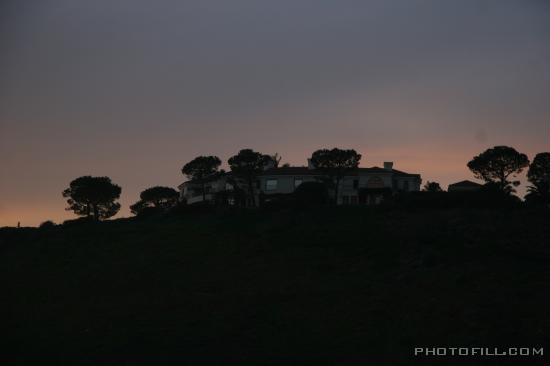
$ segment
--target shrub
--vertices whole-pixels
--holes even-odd
[[[329,200],[328,190],[325,184],[321,182],[304,182],[297,187],[293,195],[295,205],[299,208],[302,207],[307,207],[323,205],[327,204]]]
[[[81,218],[65,220],[62,224],[64,226],[82,225],[85,224],[92,223],[94,222],[93,217],[81,217]]]
[[[260,197],[260,204],[263,209],[272,210],[276,210],[292,208],[294,205],[294,198],[292,194],[271,194],[267,195],[263,194]]]
[[[39,226],[40,229],[49,229],[55,227],[56,225],[53,221],[49,220],[42,222]]]
[[[466,192],[430,192],[426,191],[416,192],[402,192],[393,197],[394,198],[387,203],[396,208],[417,209],[434,209],[457,208],[490,209],[502,209],[515,208],[521,206],[521,201],[518,197],[505,192],[497,186],[493,184],[487,184],[481,189],[476,191]]]
[[[189,204],[182,202],[180,202],[176,205],[165,212],[165,216],[181,216],[201,214],[205,214],[215,212],[216,208],[213,203],[208,201],[206,202],[198,202],[193,204]]]
[[[146,207],[142,208],[137,212],[136,217],[142,218],[146,218],[159,215],[163,213],[165,209],[161,207]]]

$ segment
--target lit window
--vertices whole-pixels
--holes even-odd
[[[266,191],[270,191],[277,190],[277,187],[278,183],[277,179],[268,179],[266,182]]]
[[[294,187],[296,188],[300,185],[302,184],[303,180],[301,179],[295,179],[294,182]]]

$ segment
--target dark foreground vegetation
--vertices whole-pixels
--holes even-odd
[[[414,365],[548,364],[548,356],[525,358],[413,358],[414,346],[543,347],[550,336],[550,212],[527,208],[495,209],[395,209],[380,207],[335,207],[309,210],[182,212],[166,216],[45,226],[39,229],[0,229],[1,320],[5,340],[2,364],[117,365]]]

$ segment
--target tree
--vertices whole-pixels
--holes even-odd
[[[509,181],[508,179],[522,172],[523,169],[529,165],[529,161],[526,155],[518,152],[514,148],[506,146],[496,146],[475,157],[467,164],[468,168],[473,172],[475,177],[489,183],[496,184],[502,192],[511,193],[515,191],[512,186],[518,186],[520,181]]]
[[[155,186],[147,189],[140,193],[140,199],[141,200],[130,206],[131,212],[137,215],[141,213],[148,208],[164,209],[169,208],[173,206],[177,203],[179,197],[179,193],[175,189],[168,187]]]
[[[121,187],[112,183],[110,178],[106,177],[100,177],[84,176],[76,179],[71,182],[69,187],[62,192],[63,197],[68,198],[67,202],[69,205],[68,209],[74,211],[76,215],[85,216],[89,218],[93,217],[96,220],[105,219],[113,216],[120,210],[120,205],[116,200],[120,197],[121,191]]]
[[[254,185],[258,175],[262,172],[268,163],[273,160],[271,156],[262,154],[251,149],[241,149],[237,155],[231,157],[228,161],[228,163],[234,176],[243,183],[248,193],[249,201],[252,206],[256,206],[256,203],[254,189]]]
[[[278,153],[273,154],[275,155],[271,155],[269,156],[270,160],[271,163],[268,162],[268,165],[271,165],[271,167],[275,168],[279,167],[280,163],[280,162],[282,158]]]
[[[132,214],[137,215],[141,215],[145,210],[149,208],[149,206],[142,200],[140,200],[133,204],[129,207]]]
[[[529,192],[525,199],[532,202],[539,202],[547,204],[550,204],[550,152],[544,152],[536,155],[528,170],[527,177],[529,181],[532,185],[527,188]]]
[[[423,191],[430,192],[442,192],[442,189],[439,183],[427,181],[423,188]]]
[[[221,160],[216,156],[200,156],[185,164],[182,169],[182,173],[187,176],[190,180],[197,181],[201,185],[201,189],[203,197],[203,202],[207,201],[206,200],[206,192],[205,185],[208,179],[210,179],[216,176],[220,173],[219,168],[221,164]]]
[[[335,148],[331,149],[321,149],[314,152],[311,157],[311,162],[316,169],[318,169],[327,176],[329,185],[334,188],[335,198],[335,202],[338,198],[339,188],[340,183],[344,176],[357,169],[362,156],[352,149],[346,150]]]

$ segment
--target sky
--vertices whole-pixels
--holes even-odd
[[[474,156],[494,145],[509,145],[533,158],[536,153],[550,150],[550,1],[543,0],[182,0],[0,0],[0,226],[34,226],[46,220],[61,222],[72,217],[61,194],[72,179],[84,175],[108,176],[122,187],[121,210],[117,217],[130,216],[128,206],[138,200],[140,191],[155,185],[176,186],[185,180],[180,167],[198,155],[217,155],[225,162],[242,147],[282,155],[282,162],[303,166],[313,151],[320,148],[353,148],[363,155],[361,166],[381,166],[384,161],[393,161],[396,169],[421,174],[424,181],[439,181],[445,189],[449,183],[474,178],[465,165]]]

